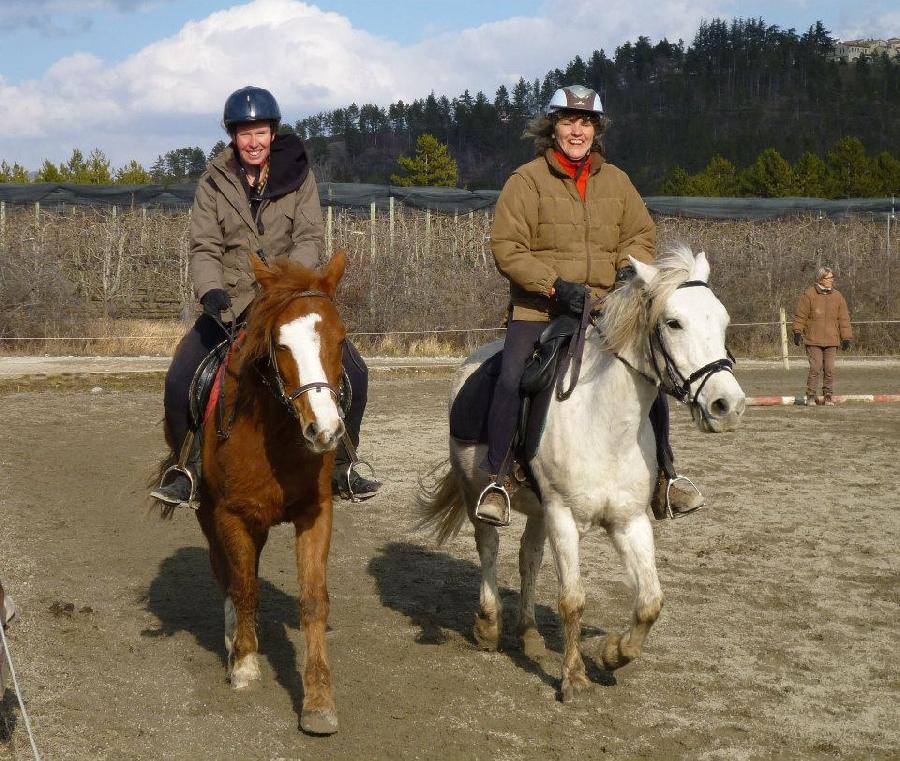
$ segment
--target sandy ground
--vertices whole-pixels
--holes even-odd
[[[408,373],[373,372],[363,448],[387,483],[379,497],[363,505],[338,504],[330,566],[330,649],[341,728],[332,738],[308,738],[296,728],[303,693],[297,669],[302,657],[290,528],[273,530],[261,564],[261,682],[245,693],[233,693],[225,680],[222,601],[209,573],[206,546],[192,514],[164,523],[147,510],[143,482],[161,451],[161,375],[74,375],[2,380],[0,387],[0,577],[20,607],[21,621],[7,633],[40,749],[45,759],[627,759],[896,758],[900,755],[900,559],[900,489],[897,477],[900,405],[845,404],[834,408],[752,408],[738,433],[710,437],[696,432],[680,407],[672,415],[678,466],[702,485],[710,507],[689,519],[655,524],[658,564],[667,604],[641,658],[613,676],[589,660],[594,689],[572,707],[557,700],[562,644],[555,607],[556,583],[548,553],[538,590],[538,622],[550,649],[540,662],[525,659],[508,636],[498,654],[475,650],[470,631],[477,600],[477,559],[470,527],[441,549],[409,530],[418,476],[445,453],[447,371],[436,369]],[[583,646],[595,654],[606,632],[626,625],[630,608],[620,564],[604,535],[592,534],[582,544],[587,593]],[[837,393],[900,392],[900,366],[839,366]],[[801,366],[787,374],[770,364],[743,363],[737,373],[748,394],[799,393],[805,376]],[[8,689],[0,706],[0,758],[31,758],[15,695]],[[503,534],[501,576],[507,614],[515,612],[519,517]]]

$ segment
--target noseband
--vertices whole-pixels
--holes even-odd
[[[699,395],[706,384],[713,375],[722,371],[733,372],[735,359],[726,346],[727,357],[715,360],[703,366],[687,376],[680,371],[666,346],[661,333],[660,325],[657,321],[649,341],[650,356],[661,386],[665,392],[679,401],[696,407]],[[689,280],[677,286],[677,289],[693,287],[710,287],[706,282],[699,280]],[[691,384],[702,379],[693,396],[691,392]]]
[[[325,388],[337,402],[339,398],[338,392],[327,382],[313,382],[301,385],[290,394],[287,393],[286,387],[278,366],[275,354],[275,343],[271,335],[268,344],[269,363],[273,378],[273,382],[269,382],[263,374],[263,379],[269,387],[278,401],[287,407],[296,420],[301,421],[294,402],[303,395],[314,390],[318,392]],[[333,298],[324,292],[316,290],[298,292],[294,298],[324,298],[332,302]]]

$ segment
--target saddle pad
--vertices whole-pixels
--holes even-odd
[[[501,368],[503,351],[499,351],[489,358],[475,371],[468,377],[456,397],[450,411],[450,434],[461,442],[473,444],[486,442],[487,438],[487,425],[488,413],[496,384]]]
[[[233,343],[228,349],[223,360],[219,361],[215,373],[203,377],[203,383],[198,385],[198,396],[201,401],[207,393],[206,402],[201,406],[204,410],[203,421],[204,425],[216,407],[222,385],[222,378],[234,351],[245,338],[246,332],[242,330],[236,337]],[[219,353],[221,344],[208,356]]]
[[[465,382],[456,397],[450,411],[450,433],[455,439],[468,444],[486,443],[488,414],[502,362],[502,350],[486,360]],[[518,423],[519,437],[518,458],[523,464],[529,462],[536,454],[544,429],[547,415],[554,390],[553,383],[534,395],[525,398]]]

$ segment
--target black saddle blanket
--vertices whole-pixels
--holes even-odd
[[[450,413],[450,434],[461,442],[472,444],[487,443],[488,414],[502,363],[502,350],[490,357],[475,371],[467,379],[454,400]],[[544,428],[554,387],[552,383],[533,395],[523,395],[523,405],[519,420],[518,457],[524,464],[531,460],[537,451]]]

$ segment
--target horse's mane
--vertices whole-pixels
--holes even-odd
[[[599,323],[599,329],[605,350],[617,353],[648,335],[659,319],[666,300],[677,287],[688,279],[694,263],[694,254],[691,248],[685,244],[677,243],[669,247],[655,263],[660,272],[649,286],[633,280],[611,292],[603,301],[603,310]]]
[[[250,308],[247,319],[246,333],[240,352],[242,359],[242,373],[247,371],[257,360],[268,356],[270,338],[279,316],[293,299],[302,291],[318,289],[320,277],[318,273],[286,259],[267,264],[268,268],[272,275],[272,279],[265,289],[260,288]]]

